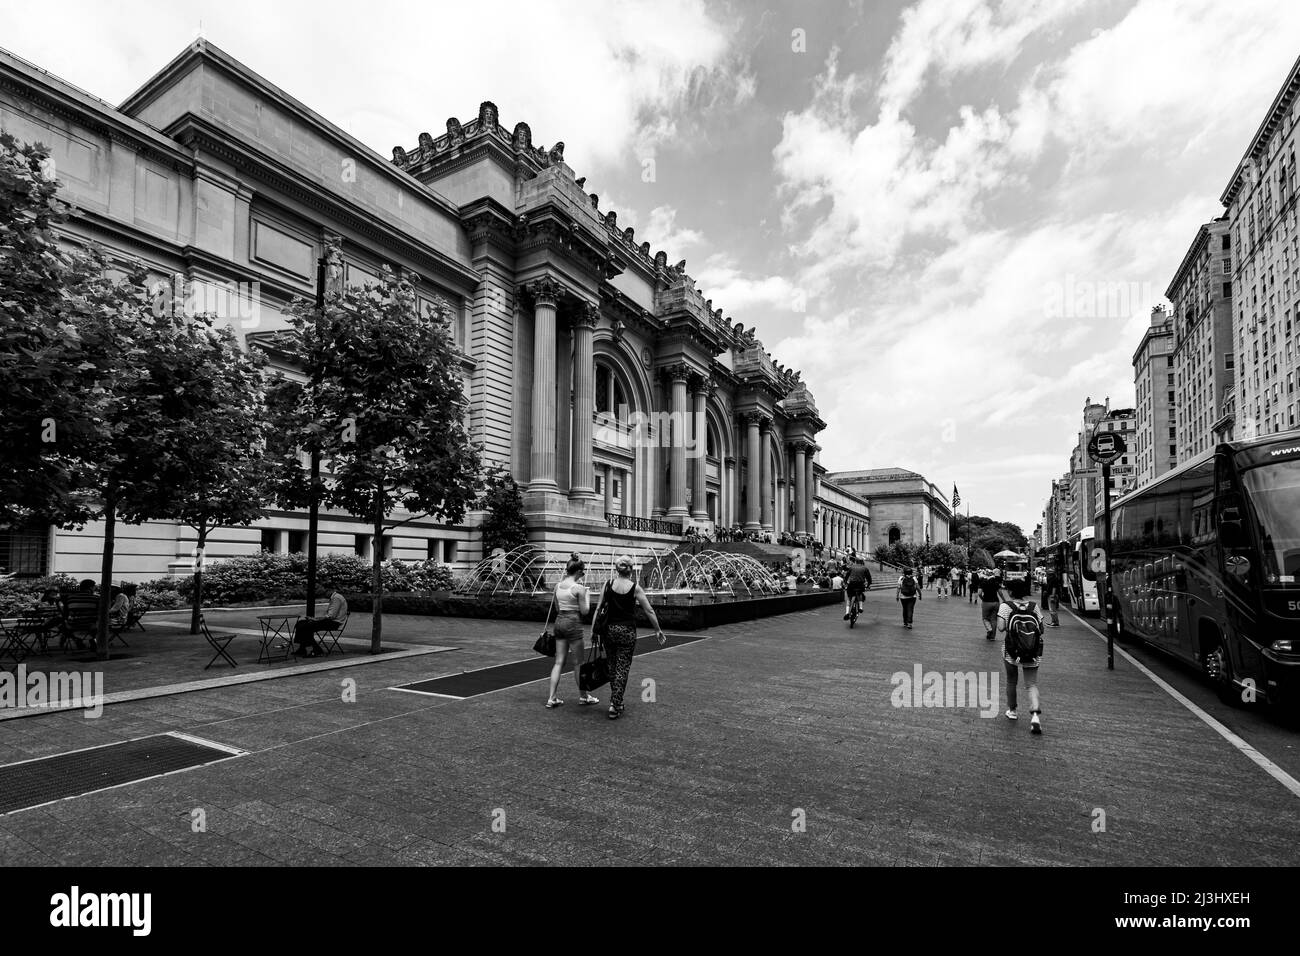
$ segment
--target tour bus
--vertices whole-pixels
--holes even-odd
[[[1300,675],[1300,433],[1300,429],[1261,439],[1225,443],[1119,500],[1112,509],[1112,567],[1120,635],[1149,643],[1201,669],[1225,701],[1236,703],[1258,699],[1295,706]]]
[[[1091,569],[1091,555],[1095,545],[1095,532],[1093,527],[1089,526],[1071,536],[1066,545],[1065,563],[1062,574],[1070,602],[1077,611],[1086,615],[1101,613],[1096,574]]]

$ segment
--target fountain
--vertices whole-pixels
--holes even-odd
[[[706,598],[711,602],[746,600],[775,596],[784,593],[784,583],[770,570],[751,556],[706,550],[690,555],[666,549],[643,548],[625,551],[581,555],[586,564],[587,581],[594,588],[615,575],[614,563],[624,552],[633,559],[635,578],[655,605]],[[455,588],[456,594],[477,597],[548,595],[555,584],[563,577],[568,555],[553,555],[525,545],[498,556],[485,558]]]

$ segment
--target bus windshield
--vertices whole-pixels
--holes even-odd
[[[1264,583],[1275,586],[1296,586],[1300,575],[1300,458],[1292,461],[1261,465],[1244,471],[1242,479],[1258,520],[1257,532],[1262,554]]]
[[[1094,543],[1095,539],[1088,538],[1080,540],[1079,547],[1079,556],[1082,576],[1085,580],[1093,581],[1097,578],[1091,568],[1091,555],[1094,548]]]

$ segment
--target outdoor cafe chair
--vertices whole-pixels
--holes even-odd
[[[151,609],[152,605],[148,602],[133,602],[125,625],[122,630],[128,630],[134,627],[138,627],[142,631],[146,630],[141,620]]]
[[[321,638],[321,642],[327,656],[337,650],[341,654],[346,653],[343,647],[339,646],[339,641],[345,630],[350,619],[350,611],[345,616],[345,617],[339,628],[332,631],[323,631],[317,632]]]
[[[233,633],[222,635],[213,635],[208,626],[204,615],[200,613],[199,620],[200,629],[206,641],[216,652],[204,669],[209,669],[219,658],[223,658],[233,669],[238,666],[227,650],[229,644],[237,635]]]
[[[32,646],[35,636],[30,629],[24,626],[24,621],[20,620],[12,625],[6,625],[0,620],[0,662],[7,657],[12,659],[15,665],[20,664],[32,651]]]

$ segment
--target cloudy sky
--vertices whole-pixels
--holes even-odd
[[[1085,398],[1133,404],[1132,351],[1199,224],[1222,214],[1217,198],[1300,50],[1300,5],[1289,0],[958,0],[732,3],[699,0],[364,3],[65,1],[55,6],[0,0],[1,45],[111,102],[120,102],[202,30],[204,36],[385,155],[492,99],[506,124],[527,120],[537,143],[566,142],[566,160],[637,235],[687,265],[705,296],[758,334],[781,362],[804,370],[825,420],[823,463],[836,470],[896,465],[919,470],[947,492],[955,482],[973,511],[1034,529],[1054,478],[1066,469]]]

